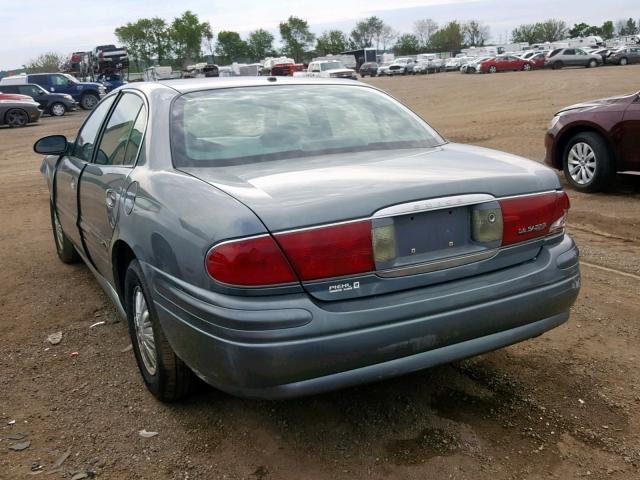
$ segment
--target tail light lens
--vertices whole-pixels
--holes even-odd
[[[276,239],[283,249],[300,279],[304,281],[343,276],[373,271],[375,267],[373,258],[371,222],[367,220],[288,233],[277,234]]]
[[[269,235],[221,243],[213,247],[208,253],[206,259],[206,269],[210,276],[216,280],[228,284],[242,286],[266,286],[296,282],[297,278],[286,258],[273,238]]]
[[[565,192],[554,192],[546,194],[527,196],[505,199],[499,201],[502,211],[504,229],[502,239],[502,246],[509,245],[559,232],[564,228],[569,206],[569,199]]]

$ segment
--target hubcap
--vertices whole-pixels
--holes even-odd
[[[144,365],[147,371],[150,375],[155,375],[157,367],[156,349],[155,342],[148,306],[142,290],[140,286],[136,286],[134,290],[133,306],[134,324],[136,332],[137,341],[141,357]]]
[[[582,142],[578,142],[570,150],[568,158],[568,168],[570,176],[577,184],[584,185],[590,182],[593,178],[595,174],[597,161],[595,153],[589,144]]]
[[[52,108],[52,113],[56,116],[60,116],[64,115],[65,111],[65,109],[63,105],[59,104],[55,104]]]
[[[26,124],[26,116],[23,112],[13,110],[15,111],[10,111],[8,115],[7,122],[9,125],[16,126],[21,126],[25,124]]]
[[[97,100],[95,96],[91,95],[85,97],[84,102],[85,107],[89,109],[93,109],[97,103]]]
[[[54,222],[55,232],[57,243],[57,245],[58,249],[62,250],[64,242],[64,235],[63,230],[58,218],[57,214],[54,213]]]

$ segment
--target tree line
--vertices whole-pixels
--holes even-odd
[[[293,15],[278,25],[281,47],[276,49],[274,35],[265,29],[254,30],[243,38],[238,32],[223,30],[214,35],[210,22],[201,21],[195,12],[187,11],[170,22],[158,17],[137,19],[115,29],[115,34],[121,44],[127,48],[133,61],[140,68],[155,64],[183,67],[204,59],[203,54],[213,56],[218,64],[228,64],[234,62],[257,62],[269,56],[285,55],[299,62],[307,61],[314,57],[364,48],[375,48],[380,51],[392,51],[397,55],[409,55],[424,52],[458,52],[463,48],[472,46],[481,47],[488,43],[491,36],[489,27],[476,19],[465,22],[451,21],[441,26],[430,18],[415,21],[411,34],[396,32],[379,17],[372,16],[357,22],[352,30],[348,33],[335,29],[325,31],[318,35],[313,34],[306,20]],[[558,41],[568,37],[599,35],[606,40],[618,36],[640,34],[640,22],[631,18],[616,21],[606,20],[602,25],[576,24],[571,28],[562,20],[554,19],[518,26],[511,32],[511,39],[514,43],[527,42],[531,44]],[[31,72],[57,70],[64,59],[51,51],[27,63],[24,67]]]

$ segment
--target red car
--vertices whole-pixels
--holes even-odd
[[[545,163],[552,167],[563,171],[568,182],[576,189],[583,192],[593,192],[605,189],[614,179],[617,172],[640,172],[640,92],[630,95],[609,98],[573,105],[560,110],[553,118],[545,139],[546,152]]]
[[[480,71],[484,73],[496,73],[502,71],[517,71],[521,70],[528,71],[533,69],[534,67],[533,63],[527,60],[511,55],[500,55],[481,63],[480,67]]]
[[[537,69],[541,69],[544,68],[546,55],[545,53],[538,53],[527,59],[527,60],[532,63],[533,68]]]

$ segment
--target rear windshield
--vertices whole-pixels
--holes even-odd
[[[179,97],[173,105],[171,123],[173,159],[175,166],[225,166],[288,158],[300,158],[313,155],[386,149],[434,147],[445,141],[421,119],[387,95],[370,88],[353,85],[291,85],[283,86],[229,88],[188,93]]]

